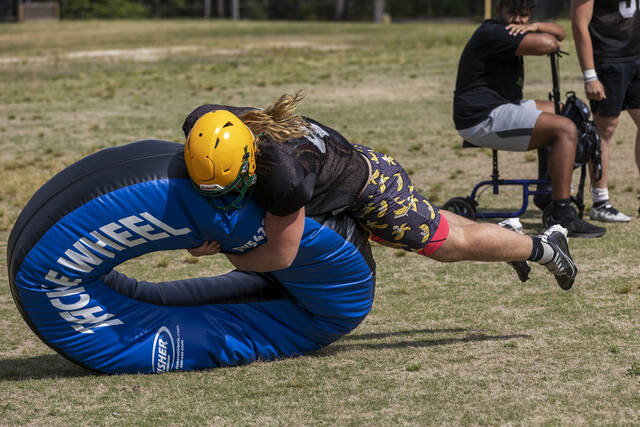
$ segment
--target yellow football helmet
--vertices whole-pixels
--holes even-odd
[[[236,209],[244,205],[256,180],[255,138],[250,129],[234,114],[225,110],[217,110],[205,114],[196,121],[186,140],[184,154],[187,170],[194,185],[199,192],[208,197],[218,197],[226,194],[234,190],[240,193],[232,203],[225,205],[215,204],[216,207],[227,210]]]

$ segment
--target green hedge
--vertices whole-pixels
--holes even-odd
[[[61,10],[62,18],[71,19],[90,19],[92,18],[101,19],[145,18],[151,16],[151,11],[146,5],[140,2],[128,0],[64,0]]]
[[[87,19],[91,18],[110,19],[160,17],[202,17],[204,12],[204,0],[61,0],[61,13],[63,18],[72,19]],[[335,20],[335,0],[240,0],[240,18],[245,19],[312,20]],[[421,19],[455,17],[480,17],[484,15],[484,0],[386,0],[386,10],[394,19]],[[368,21],[372,19],[373,11],[373,0],[345,0],[343,16],[339,19],[354,21]],[[539,17],[548,17],[566,13],[570,0],[538,0]],[[231,0],[225,0],[225,17],[229,17],[231,9]],[[216,17],[216,0],[211,0],[212,16]]]

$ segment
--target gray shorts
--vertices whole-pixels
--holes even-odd
[[[487,119],[472,127],[458,131],[461,137],[465,140],[479,146],[509,151],[528,151],[529,143],[536,122],[542,111],[536,109],[536,104],[534,100],[523,100],[518,104],[507,103],[493,109]]]

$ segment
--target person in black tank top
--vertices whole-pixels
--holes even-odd
[[[619,118],[621,110],[627,110],[637,128],[635,143],[635,162],[640,172],[640,0],[572,0],[572,26],[576,48],[585,83],[585,93],[591,103],[591,107],[601,140],[602,154],[602,179],[594,182],[592,173],[592,189],[593,205],[589,213],[592,219],[610,222],[628,222],[631,218],[613,207],[609,200],[608,184],[611,141],[619,122]]]
[[[372,239],[384,245],[415,252],[442,262],[467,260],[512,262],[522,282],[528,279],[527,259],[545,264],[563,289],[570,289],[578,271],[568,252],[566,235],[554,229],[542,236],[530,237],[495,224],[481,224],[437,208],[415,190],[407,173],[391,156],[377,152],[365,146],[352,144],[337,131],[312,119],[294,114],[295,105],[301,100],[300,94],[282,96],[266,109],[209,104],[198,107],[187,116],[182,127],[185,135],[185,163],[195,188],[219,209],[240,209],[249,195],[266,210],[264,222],[266,242],[241,254],[225,254],[233,265],[240,270],[267,272],[289,267],[295,258],[304,228],[305,216],[321,216],[344,212],[350,215],[369,231]],[[213,255],[220,251],[218,242],[210,241],[188,251],[194,256]]]

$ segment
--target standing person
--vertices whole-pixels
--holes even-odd
[[[522,281],[526,281],[529,270],[527,259],[543,264],[554,274],[560,287],[566,290],[573,285],[577,270],[569,252],[566,230],[558,226],[551,227],[541,236],[530,237],[493,224],[480,224],[446,211],[440,211],[415,190],[405,170],[390,156],[376,152],[367,147],[350,143],[337,131],[314,120],[293,114],[301,96],[282,96],[266,109],[207,104],[199,107],[189,114],[182,127],[186,137],[184,162],[196,189],[220,209],[238,209],[250,195],[266,210],[264,226],[267,239],[265,243],[243,254],[225,254],[237,269],[261,272],[272,271],[289,267],[296,256],[306,216],[316,216],[346,211],[357,220],[382,244],[415,252],[442,262],[467,260],[512,262]],[[219,243],[211,241],[189,251],[195,256],[216,254],[219,250]]]
[[[589,214],[591,219],[609,222],[629,222],[630,218],[613,207],[609,200],[608,187],[611,142],[619,121],[621,110],[627,110],[637,128],[635,143],[635,161],[640,172],[640,2],[636,0],[572,0],[572,28],[577,52],[584,79],[586,96],[590,100],[595,122],[601,139],[602,159],[602,179],[594,182],[592,174],[592,189],[593,205]]]
[[[573,121],[555,113],[553,102],[523,99],[524,64],[523,55],[547,55],[557,50],[565,36],[564,28],[554,23],[544,22],[530,23],[534,0],[499,0],[496,7],[497,17],[483,22],[467,43],[460,58],[454,96],[453,115],[456,129],[464,139],[478,146],[511,151],[525,151],[550,146],[549,169],[552,186],[552,209],[551,222],[567,228],[570,237],[601,237],[607,230],[581,220],[570,202],[570,193],[577,139],[577,131]]]

